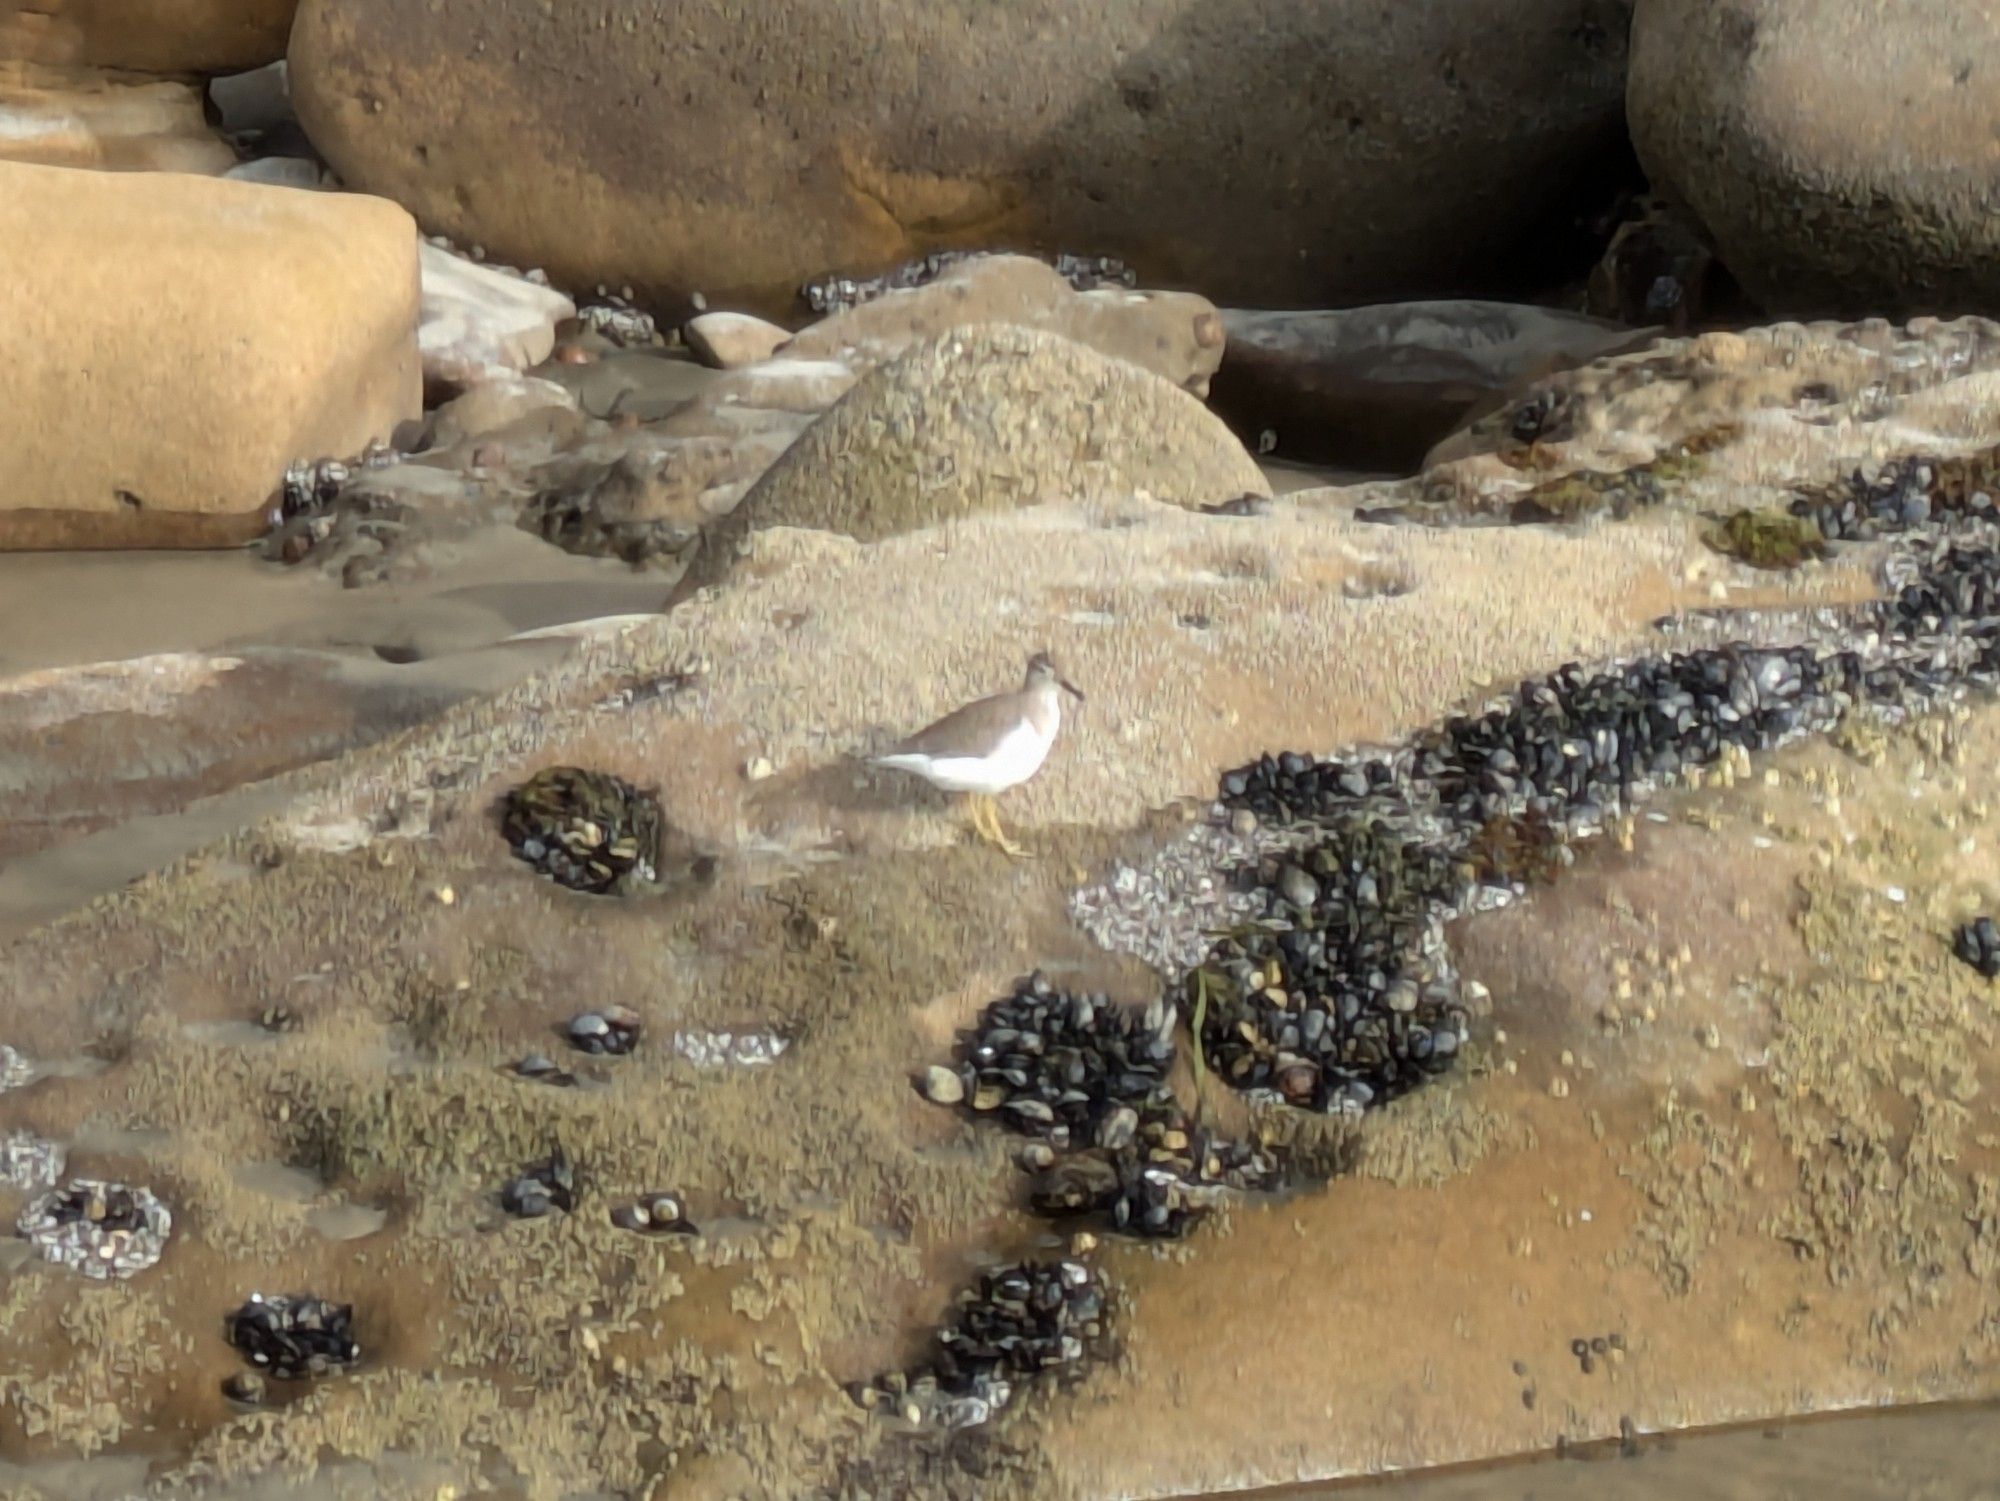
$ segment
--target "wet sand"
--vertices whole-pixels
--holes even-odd
[[[351,591],[313,569],[285,569],[249,552],[0,554],[0,787],[11,794],[7,820],[0,830],[0,943],[267,815],[286,801],[269,779],[415,726],[471,696],[495,692],[553,664],[576,645],[575,625],[657,611],[666,590],[663,582],[613,562],[573,557],[512,529],[491,528],[467,540],[430,579]]]

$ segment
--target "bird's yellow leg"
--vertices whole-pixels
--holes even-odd
[[[996,802],[992,796],[983,794],[976,797],[977,814],[974,828],[981,839],[1014,858],[1022,859],[1031,858],[1028,851],[1008,838],[1001,826]]]
[[[968,792],[961,795],[963,807],[967,815],[968,827],[979,842],[992,842],[986,823],[987,804],[981,794]]]

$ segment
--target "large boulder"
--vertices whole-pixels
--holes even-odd
[[[0,62],[0,160],[64,167],[219,174],[237,165],[237,154],[206,122],[201,91],[187,80],[111,74],[92,69]]]
[[[417,237],[408,215],[390,203],[359,196],[306,193],[176,174],[102,173],[0,163],[0,411],[0,547],[215,545],[255,534],[289,464],[305,458],[353,455],[421,411],[421,378],[415,334],[418,304]]]
[[[1048,333],[1002,324],[955,330],[873,370],[794,443],[722,522],[710,529],[676,592],[680,598],[724,575],[749,531],[781,526],[832,531],[869,542],[975,513],[1060,501],[1146,495],[1190,508],[1269,492],[1268,482],[1227,428],[1195,398],[1149,372]]]
[[[38,0],[34,5],[0,4],[0,57],[49,64],[91,66],[157,73],[223,73],[253,69],[283,57],[297,0]]]
[[[346,182],[406,203],[426,226],[574,284],[630,284],[657,303],[700,289],[711,301],[765,310],[789,301],[801,280],[832,270],[869,273],[937,248],[1006,246],[1121,256],[1150,283],[1182,284],[1246,306],[1410,295],[1505,276],[1510,253],[1621,143],[1627,0],[1459,0],[1449,5],[1378,4],[1378,0],[1158,0],[958,6],[903,0],[729,1],[637,8],[608,27],[597,9],[516,1],[302,0],[289,61],[300,120]]]
[[[2000,306],[2000,157],[2000,99],[1992,86],[2000,65],[2000,10],[1968,0],[1900,0],[1894,5],[1756,0],[1640,0],[1633,29],[1629,108],[1634,143],[1653,180],[1687,204],[1715,238],[1724,263],[1751,295],[1773,310],[1850,315],[1990,311]]]

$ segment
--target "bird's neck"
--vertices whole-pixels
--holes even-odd
[[[1052,723],[1059,723],[1061,716],[1061,692],[1058,684],[1045,683],[1037,685],[1030,690],[1039,717],[1045,718]]]

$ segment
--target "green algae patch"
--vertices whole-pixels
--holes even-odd
[[[1827,543],[1816,522],[1808,518],[1773,509],[1758,510],[1738,510],[1702,532],[1702,541],[1713,550],[1763,570],[1786,570],[1827,556]]]

